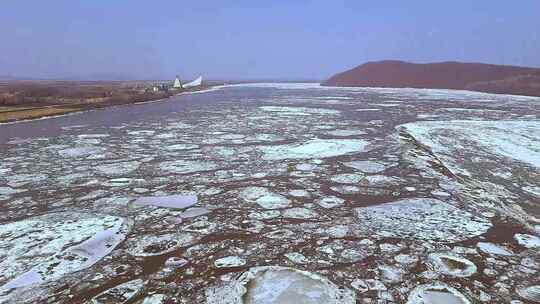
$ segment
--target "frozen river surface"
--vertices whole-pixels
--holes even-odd
[[[29,122],[0,125],[0,303],[273,303],[510,303],[540,303],[540,99],[524,97],[441,90],[346,88],[326,88],[313,84],[252,84],[223,87],[204,93],[177,96],[166,101],[118,107]]]

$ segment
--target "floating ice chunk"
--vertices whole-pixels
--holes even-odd
[[[358,262],[365,259],[369,256],[369,253],[362,249],[356,248],[349,248],[342,250],[340,253],[340,261],[350,263]]]
[[[287,115],[301,115],[299,116],[315,114],[330,115],[336,115],[340,113],[339,111],[335,110],[320,108],[293,107],[268,106],[263,106],[259,108],[266,112],[272,112],[279,113]]]
[[[190,218],[199,216],[204,215],[210,213],[210,212],[208,209],[204,208],[199,208],[195,207],[184,211],[181,215],[182,218]]]
[[[367,280],[359,279],[355,279],[351,284],[352,287],[357,290],[361,293],[364,293],[370,291],[383,291],[387,290],[386,286],[380,281],[373,279],[365,279]]]
[[[189,262],[185,259],[177,257],[171,257],[166,260],[164,265],[167,267],[181,268],[182,267],[188,264]]]
[[[506,249],[502,247],[492,243],[484,242],[480,242],[478,243],[477,244],[478,248],[483,252],[492,255],[496,255],[509,256],[513,255],[513,253]]]
[[[7,174],[11,172],[11,168],[0,168],[0,177],[6,176]]]
[[[334,238],[342,238],[346,236],[349,230],[348,226],[344,225],[336,225],[338,226],[334,226],[324,229],[324,234],[328,235]]]
[[[20,189],[14,189],[10,187],[0,187],[0,196],[8,196],[25,191],[26,190]]]
[[[362,190],[359,187],[350,185],[339,185],[341,186],[336,186],[329,188],[332,190],[339,193],[344,194],[346,195],[359,193]]]
[[[163,162],[159,164],[159,168],[163,171],[170,173],[177,174],[186,174],[205,171],[210,171],[219,169],[218,165],[212,162],[199,161],[181,160],[176,161],[171,161]]]
[[[380,272],[381,280],[386,283],[392,284],[402,282],[405,274],[405,271],[401,268],[389,265],[380,265],[378,268]]]
[[[192,144],[176,144],[174,145],[167,146],[166,145],[165,150],[172,151],[185,150],[189,150],[198,149],[199,147],[198,145]]]
[[[399,254],[394,257],[394,259],[395,261],[402,265],[408,266],[412,266],[416,265],[419,260],[418,257],[411,255],[403,254]]]
[[[326,133],[328,135],[338,137],[347,137],[352,136],[365,135],[366,133],[365,131],[359,130],[334,130]]]
[[[367,112],[378,111],[382,111],[382,109],[376,108],[360,108],[362,109],[357,109],[354,111],[363,112]]]
[[[289,191],[289,193],[291,196],[298,197],[309,197],[310,195],[310,193],[308,191],[299,189],[296,189]]]
[[[540,169],[540,151],[537,146],[540,139],[540,121],[468,121],[447,121],[419,122],[402,125],[397,128],[407,132],[421,143],[427,146],[441,159],[453,167],[460,168],[459,161],[454,158],[457,149],[461,149],[477,151],[486,150],[491,154],[496,154],[529,164]],[[451,132],[451,140],[448,139]]]
[[[75,173],[59,176],[56,178],[56,182],[64,186],[67,186],[72,185],[77,183],[81,183],[91,178],[91,176],[89,172],[84,172],[82,173]]]
[[[133,179],[127,178],[114,178],[116,179],[111,179],[104,185],[115,187],[121,187],[131,185],[129,184],[133,183]]]
[[[385,170],[386,169],[386,165],[382,163],[375,161],[371,161],[367,160],[369,161],[353,161],[344,163],[345,166],[355,169],[359,170],[365,173],[379,173]]]
[[[407,304],[433,304],[437,303],[454,304],[471,304],[471,302],[462,294],[454,288],[442,283],[435,283],[433,284],[428,284],[419,286],[414,289],[410,294],[407,301]]]
[[[524,234],[515,234],[514,237],[519,244],[527,248],[540,248],[540,238],[532,235]]]
[[[257,212],[253,212],[249,214],[249,217],[255,219],[259,220],[263,220],[275,218],[280,216],[281,214],[279,211],[275,210],[265,210],[267,211]]]
[[[314,211],[306,208],[302,208],[298,207],[297,208],[293,208],[284,210],[283,213],[283,217],[288,218],[302,219],[306,219],[318,217],[318,214]]]
[[[256,202],[259,205],[263,208],[268,209],[279,209],[288,207],[290,205],[290,201],[285,197],[281,195],[272,193],[272,194],[262,196],[257,199]]]
[[[134,203],[140,205],[146,205],[167,208],[181,209],[185,209],[190,207],[194,205],[199,201],[196,195],[171,195],[169,196],[143,197],[138,198]]]
[[[272,192],[266,188],[260,187],[247,187],[242,190],[239,195],[241,198],[249,202],[255,202],[263,208],[268,209],[278,209],[285,208],[290,206],[290,201],[285,197],[281,195]]]
[[[468,277],[476,273],[477,269],[476,265],[472,262],[467,259],[458,256],[453,254],[447,253],[433,253],[428,256],[430,264],[435,271],[448,275],[455,277]]]
[[[103,292],[92,298],[91,303],[93,304],[120,303],[118,304],[128,303],[138,295],[139,295],[143,288],[144,284],[143,279],[137,279],[135,280],[129,281],[116,286]]]
[[[338,287],[328,280],[318,275],[311,273],[290,268],[272,266],[268,267],[255,267],[244,273],[237,279],[223,286],[206,289],[207,304],[227,303],[232,304],[260,304],[293,303],[316,304],[322,303],[329,304],[355,304],[355,294],[351,290]]]
[[[38,284],[48,281],[57,280],[69,273],[85,269],[93,265],[114,250],[118,244],[124,240],[126,231],[121,231],[124,219],[112,216],[92,217],[85,214],[63,213],[43,216],[0,226],[1,246],[6,254],[0,265],[4,271],[0,280],[6,278],[14,278],[2,287],[2,289],[14,288]],[[29,269],[28,271],[21,273],[22,269]]]
[[[35,184],[46,180],[48,177],[47,175],[38,173],[33,173],[35,174],[13,174],[9,176],[7,185],[11,187],[20,187],[29,184]]]
[[[254,137],[255,141],[269,142],[278,141],[284,140],[285,138],[279,135],[275,134],[256,134]]]
[[[170,123],[167,127],[167,129],[186,129],[191,128],[194,126],[181,122],[173,122],[175,123]]]
[[[177,135],[174,133],[163,133],[156,135],[155,138],[160,139],[171,139],[176,138]]]
[[[99,134],[98,133],[94,134],[82,134],[78,135],[78,138],[83,139],[88,139],[101,138],[105,138],[110,136],[109,134],[103,133]]]
[[[246,265],[246,261],[242,258],[235,256],[228,256],[215,260],[214,264],[217,268],[238,267]]]
[[[389,187],[396,186],[404,182],[400,178],[383,175],[367,175],[361,182],[363,185],[371,187]]]
[[[536,197],[540,198],[540,187],[532,187],[526,186],[528,187],[523,187],[522,189],[527,192],[527,193]]]
[[[332,176],[330,180],[335,183],[350,184],[356,184],[361,182],[364,178],[364,176],[360,174],[344,173],[343,174],[339,174]]]
[[[332,196],[328,197],[325,197],[317,201],[317,204],[324,208],[328,209],[336,207],[344,204],[344,200],[338,197]]]
[[[388,243],[383,243],[379,245],[380,251],[386,253],[394,253],[399,252],[402,248],[401,246]]]
[[[127,133],[130,135],[140,136],[143,135],[143,136],[146,135],[150,136],[155,134],[155,131],[151,130],[136,130],[132,131],[128,131]]]
[[[107,164],[100,165],[95,167],[96,170],[100,173],[104,175],[110,176],[114,176],[123,175],[131,173],[139,168],[140,163],[137,161],[130,161],[128,162],[122,162]]]
[[[312,171],[318,167],[314,164],[304,163],[302,164],[300,164],[296,165],[296,169],[302,171]]]
[[[258,148],[263,154],[263,159],[268,160],[301,159],[334,157],[344,155],[363,152],[367,151],[368,142],[363,140],[355,139],[313,139],[306,142],[293,144],[273,146],[265,146]]]
[[[59,155],[63,157],[76,158],[83,158],[92,155],[101,154],[104,150],[103,148],[91,146],[86,146],[88,147],[83,147],[69,148],[61,150],[58,151]]]
[[[519,288],[518,287],[517,292],[520,297],[533,303],[540,303],[540,285],[533,285],[531,286]]]
[[[360,225],[360,229],[368,233],[383,234],[389,236],[404,238],[413,238],[425,240],[434,240],[450,243],[468,239],[486,232],[491,226],[490,222],[481,218],[474,216],[466,211],[457,208],[451,205],[435,199],[423,198],[417,198],[415,199],[405,199],[391,203],[355,209]]]
[[[234,140],[243,139],[247,136],[246,135],[240,134],[225,134],[218,137],[225,140]]]
[[[166,303],[167,297],[166,295],[162,294],[154,294],[144,298],[144,300],[139,304],[162,304]],[[139,303],[138,301],[137,303]]]
[[[297,252],[290,252],[292,253],[288,253],[284,254],[290,261],[296,264],[305,264],[309,262],[307,258],[302,254]]]
[[[143,235],[129,240],[130,245],[128,247],[128,251],[131,255],[140,257],[157,256],[166,254],[174,251],[180,248],[192,245],[196,240],[194,233],[184,232],[180,233],[173,233],[161,235]]]

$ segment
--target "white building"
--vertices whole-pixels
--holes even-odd
[[[202,85],[202,76],[199,77],[193,81],[184,85],[184,88],[197,87]]]
[[[176,76],[176,79],[174,81],[173,88],[178,89],[182,88],[182,84],[178,76]]]

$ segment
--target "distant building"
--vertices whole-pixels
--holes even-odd
[[[173,88],[177,89],[181,89],[182,88],[182,84],[179,78],[179,76],[176,76],[176,79],[174,81]]]
[[[169,90],[169,85],[162,83],[154,83],[151,88],[151,92],[168,92]]]
[[[203,80],[201,75],[200,77],[199,77],[193,81],[184,85],[183,87],[185,88],[198,87],[202,86]]]

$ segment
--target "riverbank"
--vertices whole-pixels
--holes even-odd
[[[93,110],[113,106],[163,100],[180,93],[197,91],[209,89],[212,85],[204,85],[200,87],[182,91],[168,91],[150,92],[142,88],[140,83],[120,82],[5,82],[0,84],[0,123],[14,122],[24,120],[30,120],[72,113]]]

